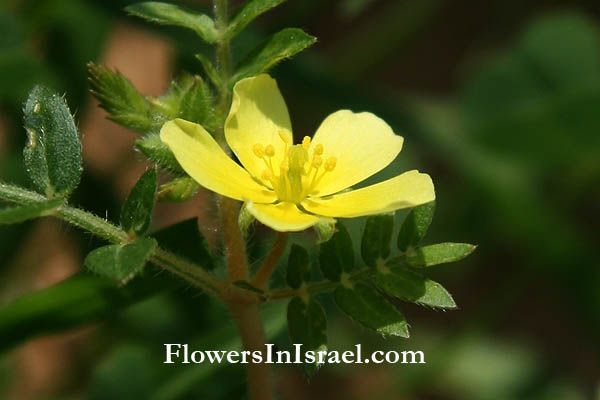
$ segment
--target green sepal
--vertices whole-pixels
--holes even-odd
[[[342,272],[348,272],[352,270],[355,264],[353,247],[351,238],[347,230],[343,225],[338,223],[337,226],[337,231],[330,240],[320,245],[319,263],[321,271],[326,278],[332,281],[340,281]]]
[[[245,57],[236,68],[236,72],[231,80],[231,85],[244,78],[260,74],[267,71],[283,60],[290,58],[314,44],[318,39],[297,28],[286,28],[268,38]]]
[[[135,145],[147,158],[161,168],[177,175],[186,175],[185,171],[181,167],[170,148],[161,140],[159,135],[155,134],[142,139],[137,140]]]
[[[110,114],[109,119],[127,128],[139,133],[144,134],[157,130],[160,126],[160,122],[154,120],[148,103],[144,96],[142,96],[128,79],[123,76],[119,71],[114,71],[104,66],[99,66],[89,62],[88,67],[89,79],[92,90],[91,91],[94,96],[100,102],[100,106]]]
[[[241,207],[238,216],[238,224],[241,232],[244,238],[248,237],[250,227],[256,218],[248,210],[245,202]]]
[[[160,243],[161,247],[173,253],[183,257],[207,270],[212,270],[215,266],[213,258],[210,252],[206,241],[198,227],[198,218],[191,218],[167,227],[151,235]]]
[[[331,239],[336,231],[336,220],[329,218],[320,218],[319,222],[313,226],[317,237],[316,243],[319,244],[325,243]]]
[[[122,229],[131,235],[134,234],[140,236],[146,232],[150,224],[155,202],[157,190],[157,176],[156,169],[152,168],[145,172],[136,183],[130,192],[124,204],[122,211],[120,220]]]
[[[361,255],[366,265],[370,267],[375,267],[383,262],[389,257],[391,249],[391,241],[394,225],[394,212],[371,216],[367,219],[361,243]]]
[[[22,205],[0,209],[0,224],[9,224],[18,223],[32,219],[49,215],[61,205],[64,203],[64,199],[60,198],[51,200]]]
[[[391,296],[407,301],[436,308],[453,309],[457,307],[452,297],[445,288],[438,283],[423,276],[415,271],[404,269],[396,269],[384,272],[378,271],[375,277],[374,282],[378,289]]]
[[[477,246],[465,243],[441,243],[437,244],[425,246],[415,249],[413,252],[407,253],[407,261],[411,266],[418,267],[426,267],[458,261],[468,256],[475,250]]]
[[[435,202],[431,202],[413,208],[406,217],[400,229],[398,240],[398,247],[400,251],[405,252],[409,249],[417,245],[424,237],[431,223],[435,209]]]
[[[292,344],[301,344],[303,355],[307,351],[319,352],[327,350],[327,321],[325,311],[319,302],[311,298],[306,301],[299,297],[293,297],[288,304],[287,311],[288,330]],[[304,372],[310,377],[323,365],[318,363],[318,357],[314,363],[303,363]]]
[[[156,240],[152,238],[142,238],[133,242],[121,245],[110,245],[98,248],[89,253],[85,260],[86,267],[96,274],[116,281],[122,284],[126,283],[143,271],[147,261],[157,246]]]
[[[286,276],[287,283],[291,288],[298,289],[306,282],[310,280],[311,276],[311,267],[309,254],[305,248],[296,244],[292,244],[288,260]]]
[[[82,149],[77,128],[65,100],[57,94],[42,86],[36,86],[30,93],[24,108],[24,125],[28,138],[27,144],[23,151],[26,170],[36,190],[49,198],[68,195],[78,186],[82,172]]]
[[[173,4],[158,2],[141,2],[125,7],[125,11],[131,15],[142,18],[148,21],[162,25],[177,26],[189,29],[194,31],[204,40],[209,43],[215,43],[219,37],[213,19],[207,15],[188,10]]]
[[[334,298],[337,305],[340,309],[352,319],[364,326],[377,332],[385,336],[397,336],[409,338],[408,326],[403,314],[372,287],[362,282],[357,282],[352,289],[344,286],[339,286],[334,292]]]
[[[184,202],[192,198],[197,193],[200,188],[200,185],[190,177],[178,177],[165,184],[161,185],[158,191],[158,201],[163,202]]]
[[[223,39],[230,39],[237,35],[246,25],[263,13],[274,7],[275,7],[284,2],[286,0],[248,0],[243,6],[238,9],[232,17]]]
[[[158,117],[155,116],[155,120],[161,125],[165,122],[177,118],[181,118],[185,120],[203,125],[207,130],[212,131],[216,128],[214,120],[213,99],[213,94],[200,76],[184,73],[176,79],[172,81],[169,89],[167,93],[159,97],[149,97],[148,101]]]

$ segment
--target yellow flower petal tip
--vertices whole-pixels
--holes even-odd
[[[294,144],[288,110],[275,80],[265,74],[241,80],[234,86],[232,105],[224,126],[225,140],[240,161],[241,166],[230,158],[202,126],[180,119],[167,122],[161,130],[161,139],[168,145],[185,171],[200,184],[222,195],[246,202],[248,211],[264,224],[278,231],[299,231],[312,226],[326,217],[348,218],[385,212],[426,203],[435,199],[433,183],[427,174],[410,171],[383,182],[356,190],[340,192],[360,182],[381,170],[391,163],[402,149],[403,141],[383,120],[368,112],[357,113],[347,110],[336,111],[325,119],[312,138],[305,136],[300,144]]]

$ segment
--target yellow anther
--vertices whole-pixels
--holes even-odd
[[[317,169],[323,164],[323,160],[321,156],[315,155],[313,158],[312,163],[312,167],[317,168]]]
[[[260,144],[255,144],[253,147],[253,151],[256,157],[260,158],[264,157],[265,151],[264,147]]]
[[[287,160],[283,160],[280,165],[280,170],[283,172],[287,172],[289,169],[289,164]]]
[[[283,132],[285,131],[279,130],[278,132],[279,136],[284,143],[288,144],[289,142],[289,137]]]
[[[314,154],[319,156],[323,154],[324,149],[322,144],[318,144],[314,149]]]
[[[308,150],[310,145],[311,139],[309,136],[305,136],[302,141],[302,147],[307,150]]]
[[[264,151],[267,157],[273,157],[275,153],[275,150],[273,146],[273,145],[270,145],[270,144],[265,147]]]
[[[326,171],[330,171],[334,170],[336,166],[337,160],[335,157],[329,157],[325,163],[325,165],[324,167]]]
[[[273,177],[273,176],[272,172],[268,170],[264,170],[262,173],[261,178],[264,180],[270,181]]]

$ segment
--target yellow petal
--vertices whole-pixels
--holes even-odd
[[[330,157],[335,157],[337,162],[333,171],[326,173],[316,187],[319,197],[335,193],[358,183],[379,171],[392,162],[401,150],[404,138],[395,134],[387,123],[373,114],[369,113],[354,113],[348,110],[342,110],[329,115],[322,123],[313,137],[309,152],[312,156],[312,150],[321,143],[324,151],[321,159],[326,160]]]
[[[272,165],[278,168],[284,156],[285,145],[279,133],[292,144],[293,139],[291,131],[291,123],[286,105],[275,80],[265,74],[249,78],[238,81],[234,88],[231,108],[224,127],[227,143],[247,170],[256,178],[261,179],[262,174],[266,168],[265,162],[256,156],[252,148],[256,143],[264,146],[273,145],[275,149],[275,154],[272,158]]]
[[[303,212],[298,209],[295,204],[288,202],[283,202],[276,204],[261,204],[249,202],[245,208],[258,220],[269,227],[277,231],[283,232],[292,231],[300,231],[308,228],[319,222],[320,218]]]
[[[271,202],[275,200],[275,194],[254,181],[249,174],[226,154],[207,131],[200,125],[180,119],[175,119],[164,124],[160,133],[161,140],[167,144],[184,170],[201,185],[222,195],[242,201],[248,200],[264,202]]]
[[[412,170],[385,181],[359,189],[335,195],[327,199],[311,198],[304,201],[302,205],[305,209],[312,213],[323,216],[348,218],[393,211],[401,208],[412,207],[430,202],[435,199],[435,195],[433,183],[429,175],[420,173],[416,170]]]

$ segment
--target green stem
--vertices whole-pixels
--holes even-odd
[[[205,271],[199,266],[185,260],[165,250],[157,248],[149,261],[179,276],[196,286],[209,293],[219,297],[225,286],[217,278]],[[131,240],[122,229],[106,220],[85,211],[66,205],[59,207],[53,216],[57,217],[110,242],[116,244],[125,244]],[[43,196],[37,193],[16,186],[0,183],[0,199],[19,204],[30,204],[48,200]]]
[[[219,107],[224,116],[227,113],[231,99],[231,92],[229,88],[229,81],[232,75],[232,59],[229,39],[225,38],[229,23],[228,4],[228,0],[213,0],[216,26],[220,38],[217,43],[216,56],[216,61],[217,69],[221,82],[221,86],[219,89]]]

